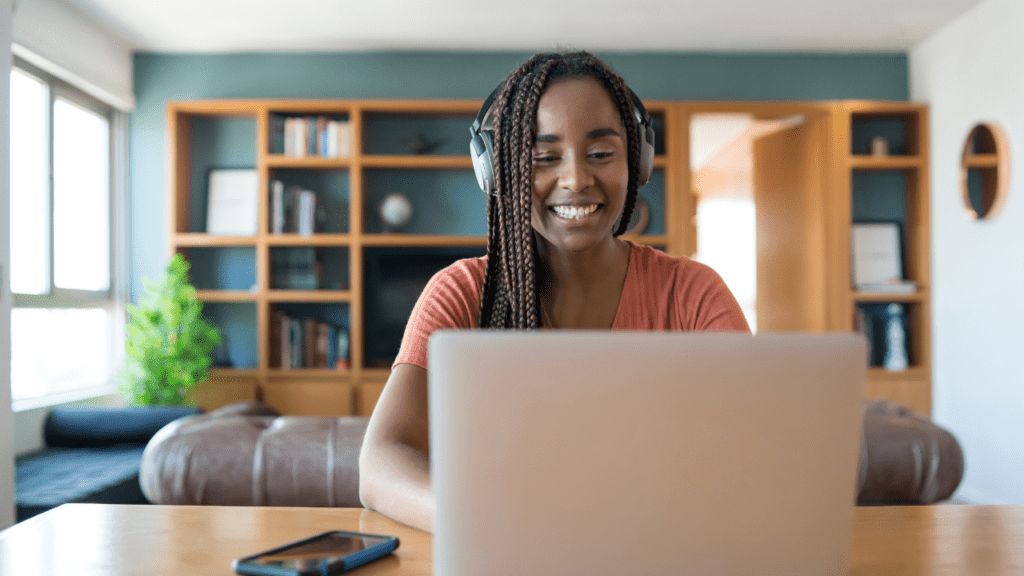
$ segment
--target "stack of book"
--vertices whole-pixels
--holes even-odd
[[[270,228],[271,233],[279,234],[284,233],[296,233],[301,235],[308,236],[321,231],[322,225],[326,220],[326,212],[320,204],[316,193],[298,186],[286,186],[281,180],[272,180],[270,186],[270,213],[271,217]]]
[[[322,265],[318,260],[316,248],[310,247],[294,247],[292,248],[278,248],[273,250],[271,254],[271,284],[274,289],[293,290],[318,290],[322,285]]]
[[[284,369],[314,368],[341,369],[349,367],[349,337],[347,329],[313,318],[295,318],[280,310],[274,313],[271,323],[270,357],[274,366]]]
[[[297,157],[317,156],[326,157],[344,157],[352,154],[352,129],[349,121],[336,119],[325,116],[295,116],[271,115],[271,154],[280,154]]]

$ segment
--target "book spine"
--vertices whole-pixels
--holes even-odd
[[[290,364],[291,368],[302,368],[304,361],[304,333],[302,320],[294,318],[290,320]]]
[[[327,347],[326,367],[335,369],[337,360],[337,329],[335,326],[328,324]]]
[[[329,346],[330,326],[324,322],[317,322],[317,330],[315,352],[315,366],[319,368],[328,368],[328,350]]]
[[[349,361],[348,357],[349,353],[349,337],[347,329],[339,327],[337,331],[336,346],[337,359],[336,362],[337,367],[342,368],[349,368]]]
[[[286,118],[280,115],[275,114],[270,116],[270,124],[269,128],[271,139],[271,143],[269,153],[274,154],[283,154],[285,151],[285,126]]]
[[[304,366],[308,368],[312,368],[317,366],[317,352],[316,352],[318,333],[318,321],[313,318],[306,318],[302,320],[303,328],[303,340],[304,344],[303,348],[304,362]]]
[[[284,184],[279,180],[274,179],[271,184],[271,232],[278,235],[284,231]]]
[[[294,118],[289,117],[285,117],[283,121],[283,154],[289,156],[295,156],[296,154],[294,148],[294,130],[295,132]]]
[[[309,236],[313,234],[314,230],[316,210],[316,194],[307,190],[300,191],[298,218],[298,234],[305,236]]]
[[[317,154],[322,157],[328,156],[327,151],[327,119],[323,115],[316,118]]]
[[[282,331],[283,319],[287,315],[283,312],[279,310],[274,312],[270,325],[269,357],[270,361],[269,363],[271,368],[281,368],[287,365],[282,363],[282,348],[283,350],[282,341],[283,335]]]
[[[338,156],[345,157],[350,156],[352,152],[352,127],[350,121],[339,121],[338,126],[336,140],[337,154]]]
[[[338,156],[338,120],[331,120],[327,123],[325,137],[326,155],[333,158]]]
[[[278,311],[278,315],[275,320],[279,327],[278,327],[280,358],[280,368],[284,369],[288,369],[292,368],[291,355],[291,318],[283,312]]]
[[[305,135],[306,139],[306,155],[317,155],[317,140],[316,117],[310,116],[305,119],[306,127],[306,131]]]

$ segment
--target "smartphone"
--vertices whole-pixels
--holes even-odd
[[[391,553],[399,546],[398,537],[339,531],[330,531],[250,556],[234,560],[232,565],[237,574],[260,576],[326,576],[346,572],[366,563]]]

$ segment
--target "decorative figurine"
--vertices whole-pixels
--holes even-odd
[[[899,304],[893,303],[887,306],[886,329],[886,352],[884,362],[885,369],[891,371],[902,371],[907,369],[909,364],[906,346],[906,327],[904,315]]]
[[[413,207],[411,202],[405,195],[398,193],[391,193],[384,197],[378,206],[378,210],[385,232],[393,232],[397,231],[404,226],[411,220],[413,213]]]
[[[425,154],[429,153],[439,146],[447,141],[447,138],[441,138],[434,140],[430,140],[420,131],[415,138],[405,143],[410,151],[416,154]]]

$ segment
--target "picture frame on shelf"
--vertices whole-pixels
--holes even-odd
[[[232,236],[255,236],[258,230],[258,213],[259,180],[257,170],[248,168],[216,168],[210,170],[208,177],[207,214],[206,233],[211,235]]]
[[[875,221],[873,222],[854,222],[851,227],[852,282],[855,289],[862,291],[885,291],[900,292],[914,289],[916,284],[904,280],[902,224],[897,221]]]

